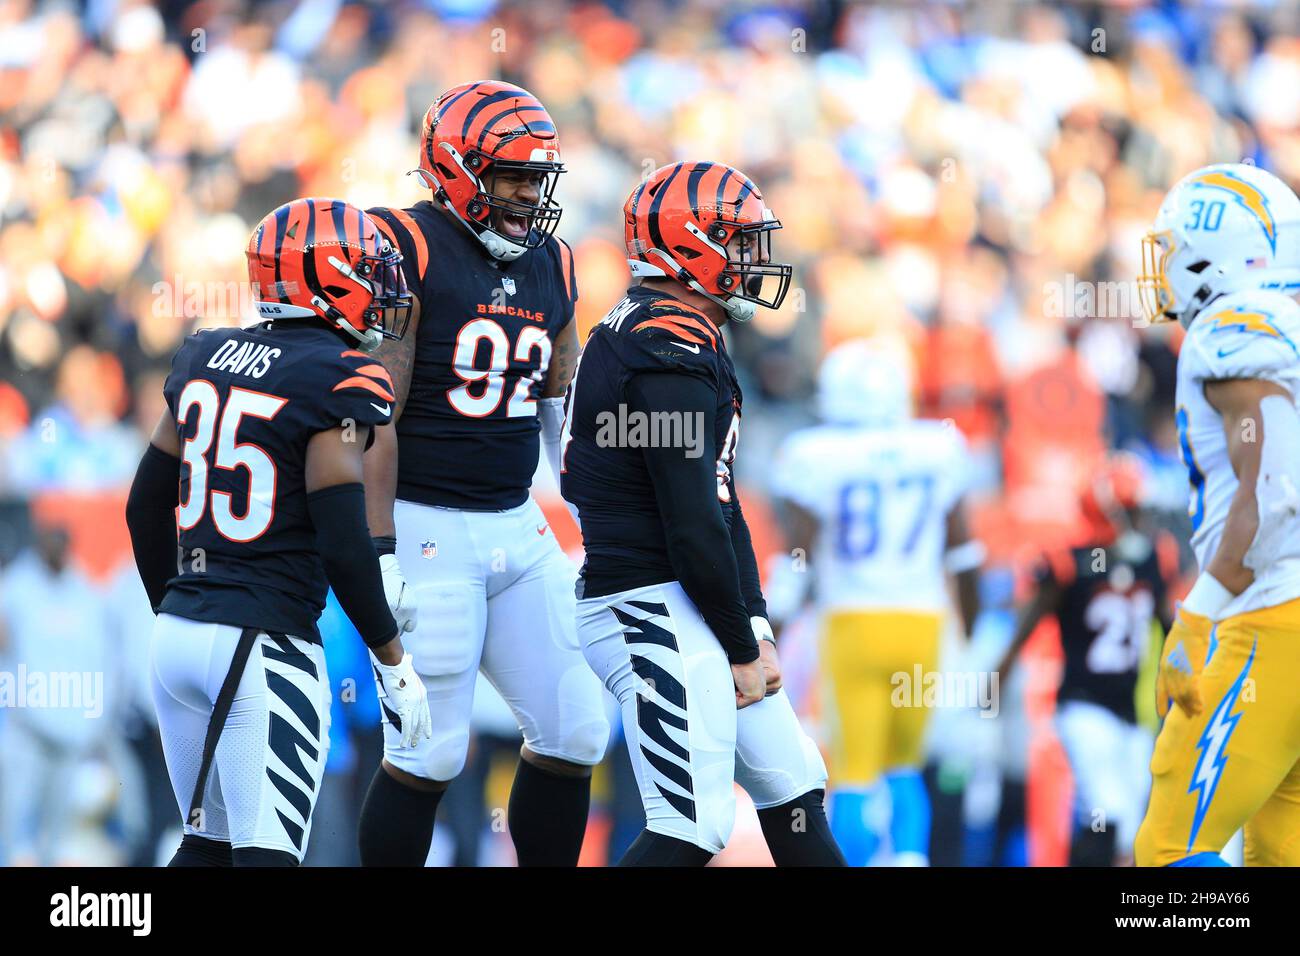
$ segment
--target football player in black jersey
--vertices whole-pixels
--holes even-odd
[[[1141,463],[1129,453],[1114,453],[1102,462],[1082,488],[1081,508],[1088,530],[1080,545],[1046,552],[1035,569],[1035,593],[1019,617],[1013,639],[998,668],[1004,682],[1021,649],[1044,616],[1057,617],[1065,662],[1057,695],[1056,729],[1073,771],[1076,811],[1069,863],[1081,867],[1131,863],[1133,842],[1144,810],[1150,778],[1146,767],[1154,744],[1151,733],[1137,723],[1135,691],[1140,665],[1156,638],[1152,628],[1157,621],[1166,632],[1172,621],[1167,585],[1177,573],[1177,543],[1167,531],[1144,532],[1139,507],[1143,475]]]
[[[399,619],[418,606],[420,624],[406,639],[428,692],[434,723],[432,738],[412,751],[400,750],[401,723],[385,712],[386,752],[363,807],[360,837],[363,865],[422,865],[427,856],[440,794],[465,764],[476,675],[480,668],[514,711],[524,740],[507,814],[519,865],[576,865],[587,823],[591,767],[603,757],[609,731],[600,685],[578,650],[574,621],[574,571],[529,492],[542,445],[557,470],[562,404],[578,350],[573,310],[577,296],[571,251],[551,234],[561,214],[552,194],[563,168],[555,125],[538,100],[512,84],[488,81],[462,85],[440,95],[425,117],[418,173],[435,195],[407,209],[375,209],[370,212],[404,254],[403,267],[415,298],[410,332],[378,353],[393,375],[395,430],[385,430],[366,459],[367,504],[391,606]]]
[[[590,334],[568,395],[563,450],[562,494],[579,512],[586,557],[579,584],[578,632],[587,660],[622,705],[624,725],[648,824],[621,861],[626,865],[703,865],[724,847],[734,822],[734,779],[754,800],[769,848],[778,865],[844,865],[822,809],[827,770],[815,744],[804,734],[784,692],[749,533],[732,476],[741,420],[742,396],[721,331],[728,321],[747,321],[759,306],[778,308],[790,283],[792,266],[771,261],[771,234],[780,227],[754,184],[738,170],[713,162],[682,162],[662,168],[634,190],[625,206],[625,239],[635,285]]]
[[[176,353],[164,389],[167,405],[143,457],[127,502],[127,519],[139,572],[158,617],[152,641],[153,693],[167,764],[185,831],[172,865],[296,865],[303,859],[328,750],[330,691],[317,624],[330,585],[373,654],[374,669],[389,708],[402,714],[407,747],[429,735],[428,705],[385,598],[381,573],[365,522],[362,457],[375,429],[388,423],[393,395],[389,375],[369,354],[384,337],[400,338],[410,303],[395,250],[363,211],[333,199],[301,199],[277,208],[259,224],[248,245],[249,274],[263,322],[253,328],[209,330],[191,335]]]

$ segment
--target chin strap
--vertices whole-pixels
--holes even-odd
[[[730,320],[739,323],[749,322],[756,314],[757,304],[733,295],[725,299],[708,291],[670,256],[660,250],[655,250],[678,269],[674,274],[661,267],[640,259],[627,259],[631,275],[635,278],[671,278],[715,302],[724,310]]]
[[[757,307],[756,303],[733,295],[725,299],[707,291],[696,280],[692,279],[686,283],[689,287],[718,304],[724,311],[730,320],[739,323],[749,322],[755,315]]]
[[[382,344],[383,336],[377,329],[369,328],[364,331],[358,330],[345,320],[337,310],[319,296],[314,296],[311,303],[319,310],[321,315],[334,323],[335,327],[346,334],[356,342],[358,350],[368,353],[374,352]]]

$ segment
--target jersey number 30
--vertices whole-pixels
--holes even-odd
[[[277,473],[274,461],[263,449],[252,443],[237,443],[236,437],[242,418],[248,416],[269,421],[287,404],[288,399],[236,387],[230,388],[223,410],[216,386],[204,379],[194,379],[187,383],[180,395],[177,408],[177,422],[183,426],[195,421],[193,437],[183,442],[182,459],[189,469],[188,488],[179,508],[179,526],[182,531],[195,527],[202,519],[210,501],[213,524],[222,536],[234,542],[250,542],[266,532],[274,516]],[[242,515],[236,515],[230,492],[209,489],[211,474],[209,460],[215,438],[216,450],[210,464],[217,470],[231,471],[242,468],[248,473],[248,499]]]

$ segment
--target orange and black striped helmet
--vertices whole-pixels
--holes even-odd
[[[500,81],[481,81],[455,87],[441,94],[426,113],[423,126],[419,172],[438,198],[465,224],[495,258],[508,261],[542,245],[558,224],[563,209],[553,198],[559,175],[564,172],[556,126],[540,101],[522,88]],[[510,172],[536,178],[538,199],[533,203],[503,199],[495,195],[497,175]]]
[[[782,227],[751,180],[738,170],[718,162],[677,162],[658,169],[632,192],[624,207],[626,248],[633,277],[670,277],[718,302],[735,321],[749,321],[758,305],[778,309],[787,294],[793,266],[771,261],[771,234]]]
[[[402,257],[363,210],[336,199],[299,199],[276,208],[261,221],[252,234],[246,253],[250,280],[260,315],[268,320],[316,316],[347,334],[364,351],[374,351],[384,338],[402,338],[410,317],[413,303],[400,265]]]

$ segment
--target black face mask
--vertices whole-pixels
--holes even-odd
[[[527,234],[522,238],[502,237],[529,248],[537,248],[543,245],[547,237],[554,233],[562,214],[562,207],[553,198],[559,177],[565,170],[561,163],[490,160],[472,152],[466,160],[467,166],[479,176],[484,188],[484,194],[470,203],[468,210],[470,217],[479,224],[498,231],[491,223],[493,211],[525,219]],[[501,198],[495,194],[498,174],[508,173],[544,174],[538,204],[532,204]],[[486,173],[479,173],[480,168],[488,169]]]
[[[741,236],[739,258],[732,258],[729,252],[726,269],[718,282],[729,294],[771,309],[779,308],[787,293],[792,279],[793,265],[785,263],[772,262],[772,234],[781,228],[779,220],[772,219],[757,223],[737,223],[720,220],[716,226],[723,233],[726,226],[734,226],[738,232],[732,234]]]
[[[374,289],[374,295],[365,315],[368,325],[380,332],[384,338],[399,339],[404,336],[413,310],[413,297],[409,291],[401,266],[402,255],[386,242],[382,244],[380,254],[375,256],[363,256],[355,268],[357,274],[368,281]]]

